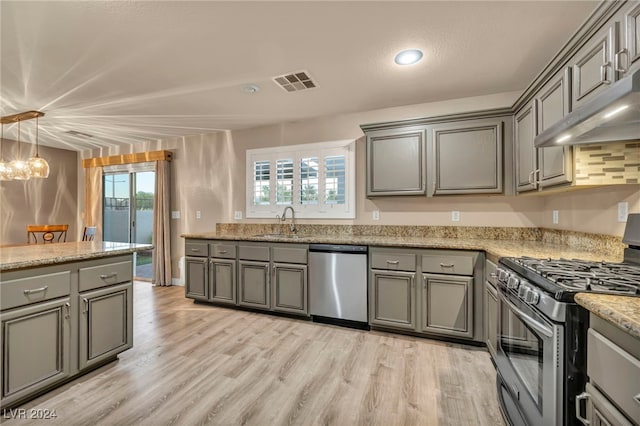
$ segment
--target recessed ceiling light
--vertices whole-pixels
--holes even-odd
[[[418,62],[422,59],[423,55],[423,51],[416,49],[408,49],[400,52],[396,55],[394,60],[396,64],[401,65],[410,65],[414,64]]]
[[[258,85],[254,84],[249,84],[244,86],[243,86],[241,90],[245,93],[249,94],[253,94],[257,93],[260,89],[260,87]]]

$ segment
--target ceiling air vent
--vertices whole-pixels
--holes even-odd
[[[93,135],[85,133],[78,131],[73,130],[69,130],[69,131],[64,132],[71,135],[82,138],[92,138],[93,136]]]
[[[292,73],[275,77],[273,79],[278,85],[288,92],[292,92],[310,89],[317,87],[317,83],[314,81],[312,79],[307,71],[300,71]]]

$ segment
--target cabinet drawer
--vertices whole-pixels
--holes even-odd
[[[1,284],[0,310],[4,310],[66,296],[70,294],[70,271],[54,273],[39,276],[7,281],[3,281]]]
[[[464,275],[469,276],[473,275],[474,255],[470,254],[466,255],[436,254],[422,255],[422,271],[432,273],[443,274]]]
[[[628,415],[633,419],[640,419],[640,397],[640,360],[636,358],[596,331],[589,329],[588,334],[587,348],[588,352],[587,359],[587,369],[591,383],[598,387]]]
[[[371,268],[376,269],[392,270],[415,271],[416,267],[416,255],[407,253],[379,252],[373,252],[371,255]]]
[[[133,270],[131,261],[126,261],[85,268],[81,268],[79,271],[79,290],[80,292],[111,285],[127,282],[132,280],[132,272]]]
[[[204,242],[187,241],[185,244],[185,256],[193,256],[208,257],[208,244]]]
[[[270,254],[269,251],[269,246],[249,245],[239,245],[239,258],[243,260],[269,261]]]
[[[209,245],[209,252],[211,257],[219,258],[234,259],[236,258],[236,254],[237,248],[235,245],[229,244],[213,243]]]
[[[275,246],[272,248],[273,260],[274,262],[283,263],[307,264],[308,251],[306,247],[292,246],[294,247],[284,246]]]

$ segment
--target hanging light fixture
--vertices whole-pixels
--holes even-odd
[[[14,175],[13,170],[9,163],[4,160],[3,152],[4,140],[3,133],[4,127],[4,123],[1,124],[0,145],[0,181],[4,181],[13,180]]]
[[[38,127],[38,117],[36,117],[36,153],[35,157],[29,158],[28,162],[28,166],[30,170],[31,177],[36,178],[48,178],[50,168],[46,160],[39,157]]]
[[[9,163],[13,169],[14,173],[13,180],[29,180],[31,176],[31,172],[27,162],[21,159],[20,125],[20,121],[18,121],[18,154],[17,158]]]
[[[20,122],[26,120],[42,117],[44,113],[37,111],[29,111],[8,116],[0,117],[0,121],[1,125],[18,122],[18,157],[9,163],[5,162],[0,151],[0,180],[28,180],[32,177],[44,178],[48,177],[49,171],[49,165],[45,160],[39,157],[38,124],[36,120],[36,156],[26,161],[21,159],[21,135]]]

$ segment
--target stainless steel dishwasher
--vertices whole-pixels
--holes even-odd
[[[310,244],[309,249],[309,305],[314,321],[337,320],[327,322],[336,322],[359,326],[355,324],[349,324],[346,322],[358,322],[360,327],[364,326],[368,323],[367,296],[367,246],[319,244]]]

